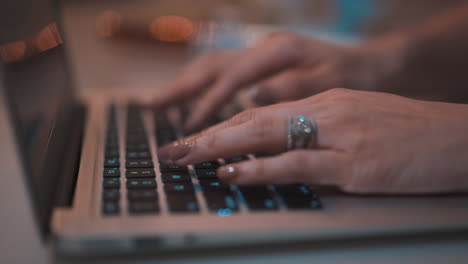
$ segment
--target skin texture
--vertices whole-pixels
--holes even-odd
[[[468,114],[468,105],[420,101],[384,93],[356,91],[345,89],[333,89],[326,92],[298,101],[253,109],[239,114],[231,119],[200,133],[160,149],[158,154],[165,162],[185,165],[213,159],[260,151],[278,155],[268,158],[262,158],[220,168],[218,172],[221,179],[234,184],[292,183],[299,182],[322,185],[334,185],[346,192],[359,193],[424,193],[468,191],[468,177],[466,177],[466,167],[468,139],[465,135],[468,127],[465,118]],[[313,149],[286,152],[287,117],[301,115],[316,120],[319,128],[318,137],[318,146]]]
[[[468,5],[464,5],[440,15],[423,24],[384,36],[353,47],[339,46],[288,33],[276,33],[268,36],[253,47],[245,50],[219,51],[203,55],[185,68],[175,82],[171,84],[166,94],[154,99],[151,107],[158,109],[181,103],[194,96],[198,98],[185,124],[187,130],[198,130],[238,91],[246,87],[257,87],[251,94],[260,105],[283,102],[279,104],[246,111],[229,120],[193,136],[163,147],[159,151],[159,156],[167,162],[187,164],[248,153],[267,152],[275,156],[219,168],[219,174],[222,179],[235,184],[286,183],[300,182],[323,185],[334,185],[346,192],[359,193],[437,193],[467,191],[468,151],[467,125],[468,106],[454,103],[468,102],[468,52]],[[313,149],[286,152],[287,116],[313,118],[319,126],[318,146]],[[415,99],[435,100],[440,102],[423,101]],[[332,89],[343,86],[348,89]]]

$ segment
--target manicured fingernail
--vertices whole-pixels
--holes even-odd
[[[188,142],[178,142],[180,141],[172,143],[172,144],[161,147],[158,151],[158,157],[162,160],[167,163],[174,163],[179,160],[186,156],[190,151],[192,147],[192,144]]]
[[[221,180],[229,182],[236,178],[238,175],[238,169],[237,169],[233,166],[224,166],[218,169],[218,176]]]

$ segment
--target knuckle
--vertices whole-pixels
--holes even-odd
[[[308,163],[307,158],[307,154],[301,151],[291,153],[287,159],[288,164],[290,164],[290,171],[291,175],[295,180],[299,180],[301,181],[306,178],[305,177],[304,165]]]
[[[264,118],[260,119],[254,119],[252,123],[253,138],[255,138],[259,143],[271,137],[272,133],[273,130],[274,132],[274,120],[271,118]]]
[[[255,168],[255,172],[256,178],[261,178],[266,176],[266,161],[262,159],[258,159],[260,160],[257,160]]]
[[[238,124],[253,120],[256,116],[256,110],[252,109],[248,109],[238,114],[231,118],[231,122]]]
[[[349,103],[353,101],[353,98],[355,98],[353,91],[348,89],[340,88],[334,88],[326,92],[326,100],[335,102],[344,103]]]
[[[343,88],[334,88],[327,91],[327,93],[328,95],[333,96],[338,96],[346,94],[348,94],[350,90]]]
[[[217,142],[217,138],[216,134],[209,134],[205,136],[204,137],[204,141],[206,149],[211,149],[215,147]]]
[[[339,179],[338,185],[343,191],[351,193],[363,194],[369,191],[376,183],[376,174],[374,169],[368,166],[363,166],[362,163],[358,163],[362,165],[356,166],[358,165],[354,165],[348,166],[352,168],[348,172],[346,178],[343,177]]]

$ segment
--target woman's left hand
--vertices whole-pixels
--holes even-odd
[[[163,147],[159,151],[160,158],[164,161],[183,165],[249,153],[265,152],[279,155],[224,166],[218,169],[218,174],[221,179],[233,184],[272,184],[303,183],[323,185],[334,185],[346,192],[359,193],[422,193],[464,191],[468,191],[468,138],[465,133],[468,129],[468,107],[464,105],[420,101],[389,94],[338,89],[332,90],[298,101],[248,110],[226,121],[193,136]],[[316,120],[318,128],[317,145],[314,149],[287,151],[287,133],[288,117],[300,117]]]

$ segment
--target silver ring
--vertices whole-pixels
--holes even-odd
[[[314,148],[317,144],[317,138],[318,128],[316,122],[312,119],[309,120],[302,116],[297,118],[289,117],[288,120],[288,150],[303,149]]]

